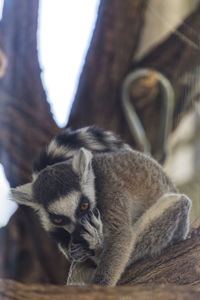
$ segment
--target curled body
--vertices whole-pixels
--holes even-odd
[[[177,189],[165,173],[160,165],[156,161],[145,155],[135,151],[120,151],[122,152],[94,155],[92,163],[92,167],[95,175],[95,181],[96,201],[101,217],[99,221],[99,229],[103,228],[103,235],[100,233],[102,244],[98,243],[98,251],[84,262],[74,264],[70,278],[68,280],[68,284],[80,283],[81,282],[89,284],[92,283],[103,285],[115,285],[120,278],[126,267],[139,259],[149,256],[156,256],[166,247],[185,238],[187,234],[189,226],[189,213],[191,202],[187,196],[178,193]],[[87,232],[87,222],[85,222],[85,228]],[[90,245],[90,237],[86,238]],[[95,234],[98,240],[98,233]]]
[[[126,267],[135,261],[149,255],[153,256],[157,255],[167,246],[185,238],[189,227],[189,211],[191,202],[188,197],[179,193],[174,185],[158,163],[150,157],[126,147],[117,151],[97,152],[92,152],[82,147],[71,157],[66,160],[50,164],[36,173],[32,182],[12,190],[12,195],[16,202],[31,206],[38,212],[43,226],[57,242],[59,247],[69,261],[73,261],[73,267],[69,275],[68,284],[95,284],[107,286],[112,286],[116,285]]]

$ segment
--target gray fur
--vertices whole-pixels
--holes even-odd
[[[186,237],[189,225],[189,212],[191,201],[184,195],[179,194],[176,188],[158,163],[148,156],[132,150],[125,150],[111,153],[93,154],[82,148],[76,155],[65,164],[66,174],[70,168],[79,178],[80,190],[62,195],[61,200],[57,199],[57,203],[54,207],[54,214],[59,212],[59,203],[70,207],[70,215],[65,214],[73,219],[74,228],[70,230],[71,238],[68,249],[60,246],[65,256],[75,262],[67,284],[97,284],[107,286],[115,286],[125,269],[129,264],[148,255],[152,256],[157,255],[167,246]],[[90,202],[90,211],[83,216],[77,216],[75,211],[82,196],[85,192]],[[45,230],[53,230],[53,226],[48,219],[48,213],[44,214],[44,207],[39,200],[41,207],[40,214]],[[45,206],[47,211],[52,207],[52,203]],[[62,164],[56,164],[50,168],[59,168]],[[19,202],[15,190],[14,198]],[[96,268],[91,264],[91,260],[96,264]],[[33,186],[37,186],[37,178]],[[35,202],[38,206],[38,200],[34,198]],[[30,205],[29,200],[26,205]],[[68,228],[64,226],[67,232]]]

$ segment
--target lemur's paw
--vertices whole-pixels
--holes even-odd
[[[87,216],[85,216],[81,219],[81,223],[84,229],[81,233],[81,237],[85,240],[87,241],[89,249],[94,250],[101,248],[103,244],[103,227],[99,211],[98,210],[96,208],[94,212],[90,211]]]

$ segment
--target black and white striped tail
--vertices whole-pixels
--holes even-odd
[[[105,152],[113,152],[121,150],[130,149],[130,146],[124,143],[113,133],[108,131],[104,131],[94,126],[86,127],[76,130],[72,130],[68,129],[64,131],[53,139],[44,151],[43,151],[35,162],[33,167],[34,173],[37,173],[48,166],[60,162],[64,161],[70,158],[82,147],[86,148],[94,153]]]

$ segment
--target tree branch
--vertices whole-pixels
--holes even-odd
[[[46,100],[46,95],[42,83],[40,75],[41,71],[38,60],[37,43],[37,36],[38,14],[39,0],[32,0],[28,1],[22,0],[8,0],[10,1],[5,1],[3,11],[3,17],[0,26],[1,37],[0,42],[1,47],[7,57],[8,61],[7,71],[0,83],[0,88],[7,92],[10,96],[15,97],[21,102],[23,101],[28,102],[31,107],[43,111],[51,117],[50,108],[48,103]]]
[[[142,67],[155,69],[163,73],[171,82],[175,91],[175,102],[174,121],[174,125],[177,125],[178,121],[180,121],[180,114],[184,114],[188,111],[188,107],[192,105],[193,101],[199,98],[199,90],[194,87],[199,84],[199,75],[200,53],[199,39],[200,21],[200,5],[187,19],[183,21],[181,25],[167,38],[149,52],[143,59],[132,66],[132,69],[136,69]],[[149,129],[150,118],[152,122],[152,115],[159,114],[159,109],[158,104],[154,103],[151,110],[149,119],[145,117],[144,110],[139,112],[145,127],[148,132],[153,131],[151,125]]]
[[[60,130],[54,121],[47,101],[45,92],[43,88],[40,76],[41,71],[39,65],[37,53],[37,40],[38,0],[6,0],[4,5],[3,18],[0,24],[0,44],[1,50],[6,57],[7,63],[4,74],[0,77],[0,125],[1,129],[0,134],[0,162],[3,164],[6,176],[11,186],[19,185],[29,181],[32,171],[32,162],[41,150]],[[67,266],[65,259],[58,251],[56,246],[42,229],[38,219],[32,210],[20,207],[11,219],[6,227],[0,229],[0,276],[15,279],[21,280],[25,282],[39,282],[63,283]]]
[[[124,79],[128,72],[140,68],[152,68],[161,72],[170,79],[175,91],[175,106],[173,122],[173,130],[180,119],[180,114],[186,112],[188,107],[199,94],[198,89],[193,88],[198,85],[199,71],[198,67],[200,60],[199,33],[200,25],[200,7],[184,21],[182,25],[156,47],[139,62],[132,63],[138,39],[138,34],[141,33],[143,22],[143,14],[146,3],[141,4],[143,9],[139,11],[137,2],[129,1],[129,9],[131,17],[126,20],[126,14],[121,13],[120,20],[122,27],[117,26],[117,22],[114,13],[108,14],[110,22],[110,30],[102,25],[101,30],[98,22],[88,54],[84,68],[81,75],[78,89],[73,106],[69,122],[69,126],[76,127],[91,124],[96,124],[103,128],[112,130],[118,133],[128,143],[137,148],[135,141],[130,132],[120,104],[121,92],[121,87]],[[151,83],[146,85],[145,80],[136,81],[132,88],[132,102],[144,127],[151,145],[153,155],[160,152],[158,148],[159,130],[161,122],[161,115],[162,105],[160,99],[160,89],[157,80],[146,79]],[[104,24],[107,16],[106,11],[99,9],[99,20]],[[130,6],[135,4],[136,13]],[[126,1],[121,5],[127,5]],[[134,33],[137,38],[134,40]],[[134,14],[138,14],[136,19]],[[132,29],[136,27],[136,32]],[[120,56],[118,52],[124,54]],[[116,51],[116,55],[112,54]]]
[[[166,249],[159,257],[154,258],[148,258],[134,264],[127,269],[118,284],[127,286],[112,288],[106,288],[94,286],[92,287],[69,287],[45,285],[24,285],[13,281],[5,280],[0,280],[0,295],[6,299],[13,299],[13,296],[16,300],[29,299],[49,299],[53,297],[56,300],[66,299],[66,296],[71,299],[81,300],[92,299],[136,299],[140,300],[153,299],[160,299],[164,300],[177,299],[183,300],[188,299],[199,299],[200,295],[199,287],[200,281],[200,219],[199,219],[190,235],[188,239]]]
[[[38,10],[38,0],[31,0],[27,2],[26,0],[12,0],[5,1],[2,20],[0,24],[0,46],[7,60],[7,66],[4,75],[0,80],[0,94],[1,98],[0,111],[0,124],[1,128],[0,139],[1,152],[0,150],[0,162],[3,164],[7,178],[12,186],[22,184],[30,179],[32,161],[44,146],[54,135],[58,133],[58,128],[52,117],[40,76],[41,71],[39,66],[37,50],[37,32]]]
[[[68,125],[76,128],[91,124],[99,125],[100,127],[113,130],[121,134],[124,130],[123,121],[123,115],[119,105],[120,101],[120,94],[121,84],[125,75],[131,66],[133,57],[138,45],[138,41],[142,30],[144,20],[144,16],[147,0],[129,0],[125,1],[115,0],[108,1],[102,0],[99,8],[98,17],[92,40],[88,52],[83,70],[80,79],[77,91],[73,105]]]
[[[105,288],[95,286],[89,287],[65,287],[49,285],[44,286],[38,285],[26,285],[16,282],[9,280],[0,280],[0,295],[2,299],[9,300],[22,300],[26,299],[39,300],[49,300],[53,298],[55,300],[63,300],[67,299],[74,300],[94,300],[98,299],[121,300],[130,300],[134,299],[141,300],[146,300],[150,299],[159,300],[175,300],[173,299],[184,300],[191,299],[195,300],[199,300],[200,293],[198,287],[192,287],[178,286],[168,285],[164,284],[156,286],[155,285],[127,287]]]
[[[171,81],[178,80],[183,74],[192,70],[198,65],[200,64],[200,52],[199,39],[200,19],[200,5],[189,17],[183,20],[182,24],[171,33],[166,39],[156,46],[143,58],[138,63],[133,65],[133,68],[139,67],[143,67],[154,68],[158,70],[167,76]]]
[[[0,278],[8,278],[28,283],[42,283],[63,284],[66,277],[67,277],[68,263],[58,249],[56,244],[50,239],[42,228],[38,217],[34,214],[32,210],[26,207],[20,207],[11,218],[8,225],[5,227],[0,229]]]

